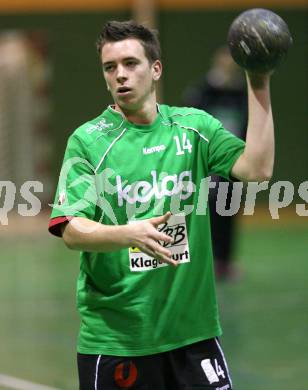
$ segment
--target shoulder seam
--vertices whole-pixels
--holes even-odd
[[[204,111],[203,112],[199,112],[203,110],[197,109],[196,109],[193,107],[185,107],[186,109],[190,109],[190,108],[195,111],[194,112],[190,112],[182,114],[181,112],[177,112],[173,114],[170,114],[170,116],[171,118],[176,116],[180,116],[183,117],[191,115],[206,116],[211,115],[208,113]],[[164,118],[162,119],[166,119],[166,118],[163,114],[160,109],[160,107],[158,104],[158,110],[161,115]]]
[[[209,143],[209,139],[207,138],[203,135],[195,128],[187,126],[182,125],[177,122],[172,122],[182,128],[189,130],[191,130],[197,133],[199,136],[201,138],[208,143]]]
[[[188,126],[186,126],[182,125],[177,122],[169,123],[165,122],[161,122],[165,125],[171,127],[173,123],[174,124],[182,128],[189,130],[191,130],[198,134],[200,138],[201,138],[208,143],[210,142],[208,138],[201,134],[198,129]]]
[[[183,117],[191,115],[202,116],[207,116],[208,114],[204,112],[205,113],[195,112],[191,112],[183,114],[181,113],[176,113],[172,115],[169,116],[172,117],[179,116]]]

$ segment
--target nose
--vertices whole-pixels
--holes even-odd
[[[126,81],[127,79],[127,74],[124,66],[123,65],[119,65],[117,69],[117,81],[120,83],[122,83]]]

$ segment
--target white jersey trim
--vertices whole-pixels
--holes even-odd
[[[120,139],[127,129],[128,128],[124,128],[118,137],[117,136],[109,146],[103,155],[99,163],[94,172],[96,174],[98,170],[102,164],[107,155],[115,143]]]
[[[202,139],[208,143],[209,143],[209,139],[207,138],[203,135],[195,128],[187,126],[181,125],[180,123],[176,122],[172,122],[172,123],[168,122],[167,121],[166,117],[164,116],[160,110],[159,104],[158,106],[157,104],[158,110],[158,111],[162,117],[162,118],[166,121],[162,123],[166,125],[166,126],[170,126],[170,127],[174,124],[178,126],[187,130],[191,130],[197,133]],[[171,118],[175,116],[181,116],[183,117],[191,115],[195,115],[195,113],[187,113],[183,114],[179,113],[175,113],[175,114],[170,116]],[[206,116],[206,115],[201,113],[197,115]]]
[[[95,390],[98,390],[98,386],[97,388],[98,382],[98,377],[99,365],[101,358],[102,355],[99,355],[97,359],[96,365],[95,380]]]
[[[170,115],[171,118],[177,116],[186,117],[184,116],[194,115],[207,116],[207,113],[200,110],[198,111],[200,112],[192,112],[184,113],[184,114],[179,112],[173,113],[175,114]],[[163,114],[160,109],[160,107],[157,103],[157,107],[158,111],[163,118],[166,119],[166,118]]]
[[[187,130],[191,130],[197,133],[200,137],[201,138],[208,143],[209,143],[209,139],[202,135],[199,131],[199,130],[196,129],[192,127],[186,126],[184,126],[180,124],[177,122],[173,122],[172,124],[170,123],[163,122],[163,124],[170,127],[171,127],[173,123],[174,124],[178,126]]]
[[[214,339],[219,350],[223,359],[224,364],[227,372],[228,379],[231,385],[231,387],[233,386],[232,381],[230,375],[229,369],[225,358],[224,353],[217,338]]]
[[[199,130],[196,129],[192,127],[186,126],[184,126],[182,125],[177,122],[172,122],[182,128],[189,130],[191,130],[197,133],[202,139],[208,143],[209,143],[209,142],[208,138],[207,138],[200,133]]]

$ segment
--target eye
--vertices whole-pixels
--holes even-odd
[[[129,60],[126,62],[126,66],[130,68],[135,67],[137,65],[137,61],[133,60]]]
[[[116,67],[112,64],[108,64],[103,67],[104,72],[112,72],[115,68]]]

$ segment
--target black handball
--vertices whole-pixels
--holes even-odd
[[[228,35],[228,45],[232,56],[236,63],[243,68],[249,71],[260,73],[265,73],[274,69],[283,61],[289,48],[293,41],[287,25],[282,18],[273,12],[266,9],[257,8],[248,10],[240,14],[233,22],[230,27]]]

